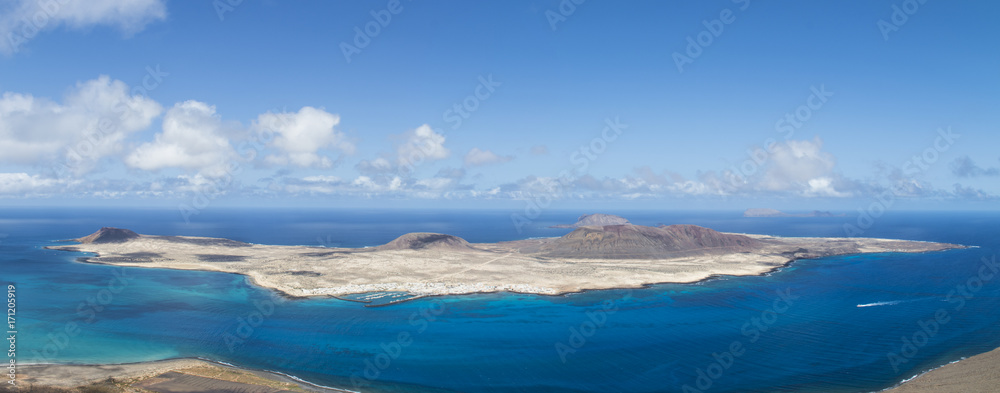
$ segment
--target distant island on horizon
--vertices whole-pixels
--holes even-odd
[[[815,210],[805,213],[786,213],[779,210],[768,208],[749,208],[743,212],[743,217],[838,217],[847,216],[844,214],[835,214],[828,211],[823,211]]]
[[[550,226],[550,228],[576,228],[584,226],[622,225],[627,225],[631,224],[628,220],[622,217],[614,215],[597,213],[599,214],[584,214],[579,217],[576,223],[570,224],[561,224]]]

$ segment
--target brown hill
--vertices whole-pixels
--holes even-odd
[[[583,258],[649,258],[653,259],[691,255],[718,254],[749,251],[761,246],[760,242],[747,236],[721,233],[711,229],[693,225],[676,225],[653,227],[634,225],[610,225],[598,227],[581,227],[568,234],[541,245],[539,251],[544,255],[554,257]]]
[[[106,243],[123,243],[141,236],[136,233],[127,229],[108,227],[103,227],[96,232],[84,237],[78,238],[73,240],[84,244],[97,243],[97,244]]]
[[[561,224],[552,226],[552,228],[576,228],[586,226],[624,225],[631,224],[628,220],[620,216],[604,214],[584,214],[578,218],[577,222],[573,224]]]
[[[412,250],[435,249],[449,249],[458,250],[471,248],[467,241],[459,237],[445,234],[433,233],[408,233],[397,238],[387,244],[376,247],[379,250]]]

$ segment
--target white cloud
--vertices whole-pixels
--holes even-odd
[[[841,192],[836,190],[833,185],[833,179],[826,177],[819,177],[808,180],[808,188],[804,190],[803,195],[808,196],[833,197],[843,197],[850,196],[850,193]]]
[[[99,25],[115,27],[126,35],[134,34],[144,29],[147,24],[159,20],[165,19],[167,14],[165,0],[90,0],[84,1],[70,0],[13,0],[0,7],[0,53],[11,54],[23,49],[24,45],[41,32],[52,30],[60,26],[65,26],[75,29],[82,29]]]
[[[834,171],[836,163],[835,157],[831,154],[822,150],[823,144],[821,138],[817,137],[811,141],[805,140],[793,140],[774,145],[770,154],[762,179],[754,186],[760,189],[768,191],[790,191],[806,197],[852,197],[858,189],[858,183],[845,177]]]
[[[812,141],[804,140],[792,140],[774,145],[765,167],[765,171],[763,177],[757,185],[761,189],[771,191],[781,191],[798,190],[811,191],[816,187],[823,188],[829,188],[831,182],[829,178],[833,173],[835,159],[832,154],[822,151],[822,141],[818,137]],[[827,191],[836,193],[835,189]]]
[[[417,179],[395,175],[384,175],[375,177],[364,175],[360,175],[353,179],[345,180],[335,176],[321,175],[314,175],[301,178],[283,177],[281,181],[284,185],[284,191],[294,194],[304,193],[315,194],[329,194],[351,196],[376,197],[409,197],[425,199],[434,199],[453,196],[475,196],[481,194],[469,186],[459,184],[459,179],[439,176]]]
[[[405,166],[418,165],[422,162],[434,161],[444,159],[450,157],[450,151],[443,146],[445,140],[445,136],[436,132],[428,125],[425,124],[404,134],[405,141],[397,148],[398,162],[400,166]]]
[[[356,192],[360,191],[365,192],[388,192],[401,191],[403,188],[403,178],[396,176],[386,182],[378,182],[367,176],[357,176],[359,177],[350,183],[353,186],[357,188],[353,190],[345,190],[348,192]]]
[[[128,166],[145,170],[157,170],[165,168],[180,168],[198,171],[206,176],[213,177],[223,176],[235,154],[225,135],[225,130],[220,118],[215,111],[215,107],[204,103],[192,100],[177,104],[167,112],[163,120],[163,131],[155,136],[155,141],[141,145],[124,160]]]
[[[360,176],[350,183],[354,186],[366,189],[374,190],[380,188],[379,185],[374,182],[370,177],[366,176]]]
[[[994,167],[985,168],[979,166],[972,160],[970,156],[966,155],[956,159],[950,164],[952,172],[955,176],[962,177],[995,176],[1000,176],[1000,168]]]
[[[512,160],[513,156],[500,156],[489,150],[482,150],[474,147],[464,156],[464,164],[467,166],[478,166],[508,162]]]
[[[383,174],[395,170],[395,166],[386,159],[381,157],[374,160],[361,160],[355,167],[356,170],[363,175],[372,176]]]
[[[122,142],[129,134],[148,128],[154,118],[160,115],[162,108],[159,104],[145,97],[130,95],[128,86],[123,82],[101,75],[96,79],[78,83],[66,95],[61,103],[29,95],[7,92],[0,97],[0,162],[26,164],[33,164],[57,162],[57,169],[80,174],[92,170],[99,158],[121,151]]]
[[[687,180],[678,175],[673,175],[670,180],[665,177],[654,177],[647,168],[639,172],[642,178],[652,183],[667,185],[666,189],[683,195],[712,195],[749,196],[767,194],[773,195],[782,194],[809,197],[848,197],[854,195],[853,191],[857,184],[835,172],[836,159],[833,155],[822,150],[822,140],[817,137],[813,140],[792,140],[772,145],[769,150],[756,149],[757,157],[746,158],[738,173],[727,170],[719,172],[711,171],[699,172],[696,180]]]
[[[833,155],[822,150],[822,140],[790,141],[773,145],[767,156],[759,160],[760,167],[756,172],[744,177],[725,171],[698,172],[694,179],[687,179],[679,174],[668,171],[658,173],[648,166],[636,168],[633,176],[596,178],[590,175],[562,178],[528,176],[510,184],[503,185],[501,189],[516,198],[543,195],[558,195],[563,198],[619,198],[632,199],[642,197],[732,196],[739,197],[775,196],[779,195],[805,197],[848,197],[857,195],[862,188],[857,182],[846,178],[835,172],[835,159]]]
[[[501,189],[499,186],[484,191],[470,190],[469,192],[471,197],[490,198],[495,197],[501,193]]]
[[[183,193],[199,193],[213,195],[223,194],[227,191],[225,185],[220,183],[214,178],[206,176],[200,173],[192,175],[179,175],[173,179],[171,191]]]
[[[435,178],[420,179],[415,182],[415,186],[418,188],[424,188],[434,190],[441,190],[449,188],[455,183],[455,179],[445,178],[439,178],[435,177]]]
[[[322,183],[340,183],[341,181],[340,177],[333,176],[319,175],[314,176],[308,176],[303,178],[302,180],[307,182]]]
[[[958,197],[967,200],[972,200],[976,201],[981,200],[988,200],[995,201],[1000,199],[1000,197],[988,193],[980,189],[969,187],[964,187],[960,184],[956,183],[954,186],[954,190],[953,194]]]
[[[416,168],[423,164],[444,159],[450,157],[450,150],[443,146],[446,140],[445,135],[435,132],[429,125],[425,124],[417,128],[391,137],[397,140],[395,158],[390,154],[385,154],[372,160],[361,160],[353,167],[364,177],[380,183],[385,183],[390,180],[392,176],[412,177]]]
[[[315,167],[328,168],[332,166],[332,162],[329,157],[318,154],[319,149],[333,148],[348,154],[353,154],[355,147],[351,142],[347,141],[344,134],[334,129],[340,122],[339,116],[327,112],[323,110],[307,106],[301,109],[296,113],[268,113],[260,115],[254,123],[254,128],[259,131],[270,130],[277,134],[272,145],[282,153],[268,156],[266,160],[271,163],[279,165],[294,165],[302,167]]]
[[[32,193],[36,193],[50,188],[56,184],[56,180],[50,179],[42,178],[37,175],[30,175],[26,173],[0,173],[0,194],[7,195],[12,195]]]

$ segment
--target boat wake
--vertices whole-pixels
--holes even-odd
[[[905,302],[901,300],[896,300],[898,301],[890,301],[878,302],[862,304],[858,304],[856,307],[860,308],[867,307],[884,306],[889,305],[893,305]]]
[[[871,303],[859,304],[856,307],[860,308],[882,306],[888,306],[924,300],[933,299],[935,297],[930,297],[926,298],[912,299],[906,300],[902,300],[884,301]]]

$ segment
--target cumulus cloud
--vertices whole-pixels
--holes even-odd
[[[404,183],[402,178],[398,176],[393,177],[387,181],[378,181],[366,176],[359,176],[349,184],[357,189],[351,191],[360,191],[364,193],[377,192],[387,192],[398,191],[402,188]]]
[[[312,176],[307,176],[300,179],[292,178],[283,178],[284,187],[284,191],[294,194],[299,194],[303,193],[312,194],[335,194],[343,191],[346,182],[337,176],[321,175],[316,175]]]
[[[318,175],[316,176],[308,176],[303,178],[302,180],[307,182],[320,183],[332,183],[334,184],[343,182],[339,177],[336,176]]]
[[[598,178],[590,175],[564,177],[560,178],[529,176],[512,183],[502,185],[500,190],[515,198],[523,198],[542,194],[570,198],[618,198],[633,199],[642,197],[733,196],[745,197],[768,196],[827,197],[849,197],[857,194],[861,187],[856,181],[845,178],[835,171],[835,160],[833,155],[822,150],[822,140],[817,139],[810,141],[790,141],[773,145],[753,162],[755,170],[744,173],[736,173],[730,170],[697,172],[693,179],[668,170],[657,171],[648,166],[637,167],[630,176]]]
[[[270,163],[280,165],[293,165],[301,167],[313,167],[328,168],[332,166],[333,162],[330,158],[318,153],[321,149],[335,149],[347,154],[353,154],[355,147],[340,131],[334,130],[340,121],[339,116],[313,107],[305,106],[296,113],[268,113],[260,115],[253,125],[258,132],[269,130],[276,134],[272,145],[282,153],[267,156],[265,160]]]
[[[693,179],[687,179],[679,174],[667,171],[659,174],[647,166],[635,169],[637,189],[653,193],[670,193],[678,195],[724,195],[728,196],[775,195],[782,194],[809,197],[850,197],[858,187],[856,182],[845,178],[835,171],[835,156],[822,150],[822,141],[817,138],[813,140],[793,140],[774,144],[768,149],[751,150],[756,157],[746,157],[742,165],[719,171],[699,171]]]
[[[989,168],[984,168],[977,165],[968,155],[955,159],[950,165],[953,174],[960,177],[996,176],[1000,175],[1000,168],[993,167]]]
[[[90,198],[109,199],[127,197],[138,197],[157,196],[162,193],[151,191],[151,184],[130,179],[115,179],[103,178],[86,180],[70,178],[58,178],[20,172],[21,173],[0,173],[0,198],[36,198],[59,197]]]
[[[12,0],[0,7],[0,53],[11,54],[23,49],[24,45],[40,33],[64,26],[74,29],[82,29],[94,26],[109,26],[117,29],[128,36],[143,30],[149,23],[165,19],[167,14],[165,0],[99,0],[77,1],[53,0],[49,1],[27,0]]]
[[[436,161],[450,157],[450,151],[443,145],[446,139],[444,135],[436,132],[428,125],[425,124],[415,129],[402,134],[403,142],[397,147],[398,165],[403,166],[410,166],[417,165],[422,162]]]
[[[876,172],[877,180],[871,180],[866,184],[859,186],[864,193],[872,195],[889,191],[898,197],[915,198],[944,198],[950,195],[948,191],[939,189],[935,187],[927,181],[906,174],[902,168],[880,161],[876,163]]]
[[[40,177],[39,175],[30,175],[26,173],[0,173],[0,195],[21,195],[31,193],[43,192],[47,190],[51,190],[58,182],[57,180]]]
[[[132,167],[145,170],[157,170],[167,168],[179,168],[197,171],[205,176],[216,177],[225,175],[230,161],[234,156],[233,149],[225,136],[226,132],[220,117],[216,112],[215,107],[201,102],[191,100],[177,104],[166,113],[163,120],[162,132],[157,134],[153,142],[143,144],[125,158],[126,164]]]
[[[33,164],[59,162],[57,170],[67,169],[78,175],[93,169],[98,159],[122,150],[122,141],[130,134],[148,128],[154,119],[162,113],[162,106],[146,97],[130,95],[129,88],[124,82],[112,80],[107,76],[101,76],[96,79],[77,83],[66,95],[61,103],[30,95],[7,92],[0,96],[0,162],[24,164]]]
[[[450,188],[455,184],[455,180],[448,178],[442,178],[434,177],[436,178],[418,179],[414,184],[415,188],[423,189],[436,190],[442,190]]]
[[[850,196],[850,193],[838,191],[835,185],[835,179],[828,177],[818,177],[807,180],[807,189],[802,191],[804,196],[833,197],[843,197]]]
[[[414,129],[391,137],[397,140],[394,154],[384,154],[380,157],[370,160],[361,160],[354,167],[358,172],[369,180],[385,183],[398,176],[411,177],[415,169],[423,164],[444,159],[450,157],[450,150],[443,146],[446,139],[444,135],[436,132],[427,124]]]
[[[372,174],[362,174],[353,179],[343,179],[339,177],[326,175],[313,175],[300,178],[282,177],[279,181],[285,185],[280,189],[293,194],[321,194],[351,196],[369,198],[381,197],[392,198],[416,198],[427,199],[450,198],[462,198],[482,196],[487,197],[494,196],[496,192],[477,191],[472,184],[462,184],[461,180],[465,177],[465,169],[446,167],[441,169],[433,177],[419,178],[381,171],[390,163],[382,158],[371,161],[363,161],[365,169],[370,167]]]
[[[483,150],[473,147],[464,157],[464,164],[469,167],[474,166],[479,166],[503,163],[513,160],[513,156],[500,156],[489,150]]]
[[[803,140],[793,140],[773,145],[768,160],[765,164],[763,176],[757,185],[761,189],[771,191],[781,191],[798,190],[808,195],[841,196],[839,192],[832,188],[835,159],[832,154],[822,151],[822,140],[817,137],[813,141]]]
[[[975,188],[971,187],[965,187],[961,185],[956,183],[954,186],[954,195],[963,199],[970,200],[997,200],[998,197],[990,194],[980,189]]]
[[[395,170],[395,165],[388,160],[380,157],[373,160],[361,160],[355,167],[356,170],[363,175],[368,176],[378,176]]]
[[[536,145],[531,148],[530,153],[532,155],[544,155],[548,154],[548,150],[546,146],[544,145]]]

